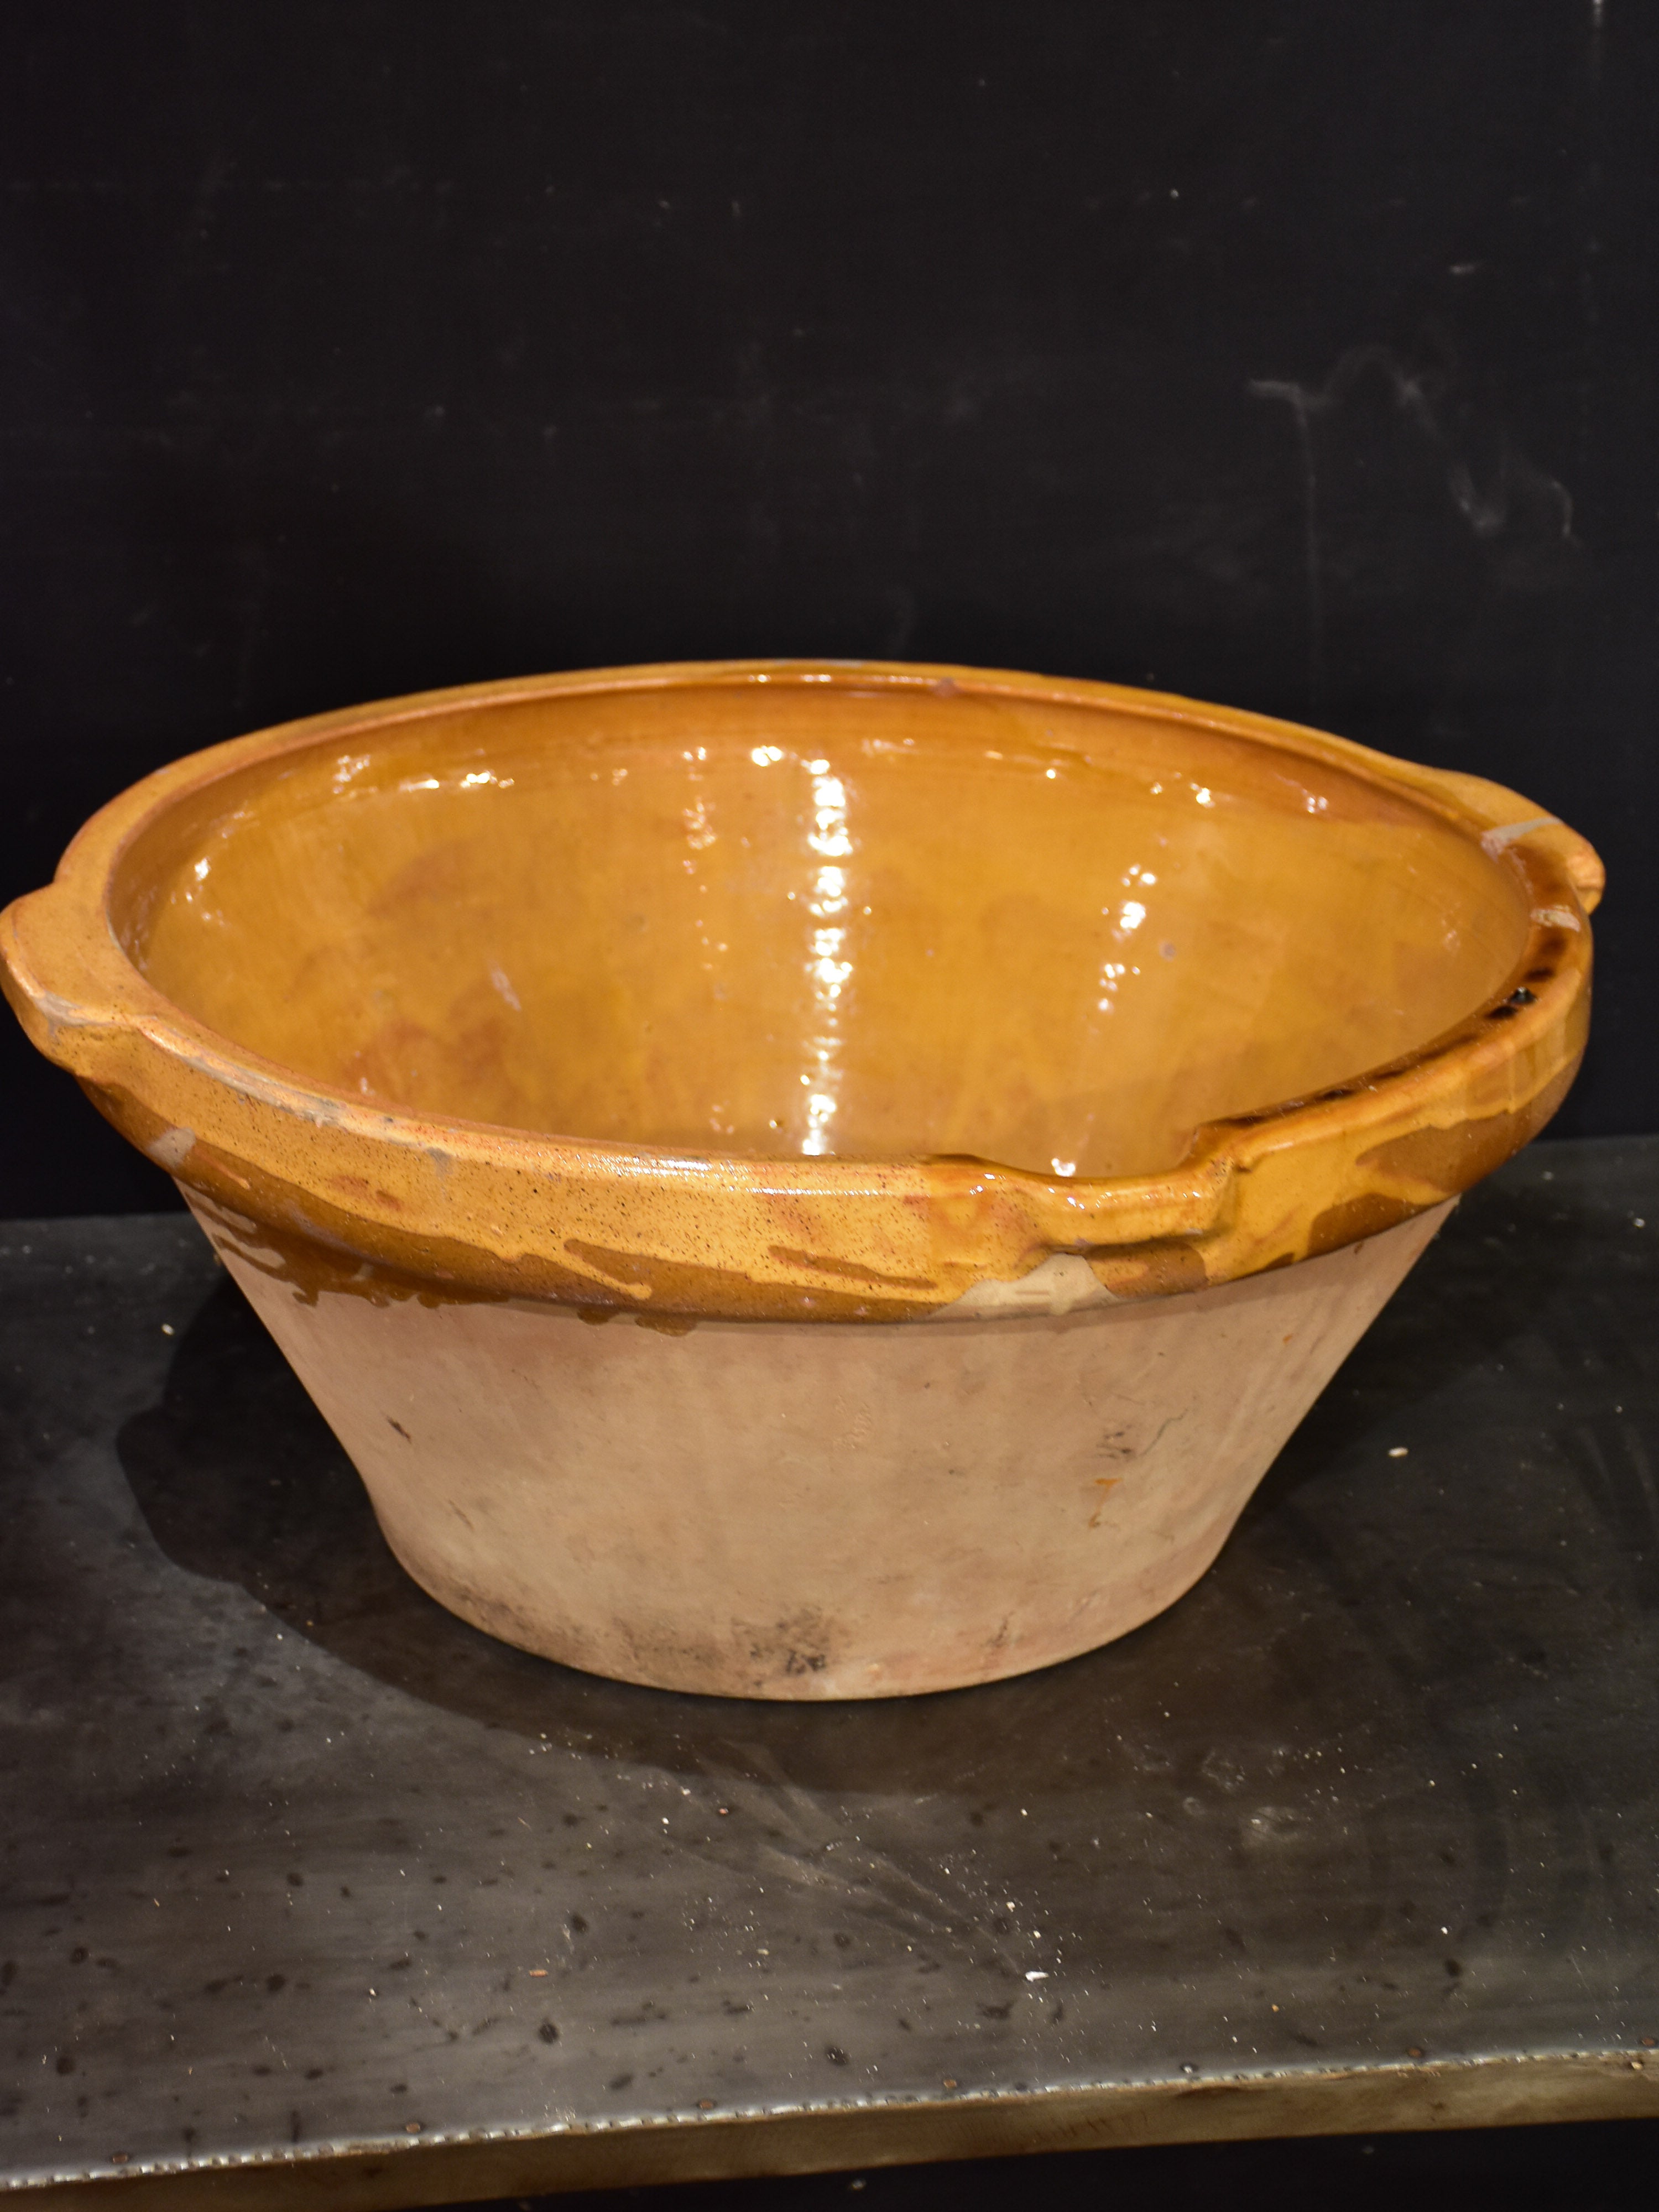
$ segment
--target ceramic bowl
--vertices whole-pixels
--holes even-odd
[[[1279,1445],[1464,1188],[1525,1143],[1560,1101],[1583,1048],[1597,861],[1583,840],[1514,793],[1255,716],[1111,687],[958,668],[767,662],[629,669],[476,687],[325,716],[224,744],[162,769],[94,817],[46,888],[0,918],[7,992],[32,1038],[171,1174],[361,1471],[390,1543],[416,1579],[470,1621],[557,1661],[641,1682],[738,1696],[842,1698],[940,1689],[1036,1668],[1117,1637],[1172,1601],[1206,1569]]]

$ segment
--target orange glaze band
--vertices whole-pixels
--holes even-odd
[[[1528,1142],[1559,1105],[1584,1050],[1598,861],[1585,842],[1515,793],[1474,778],[1405,763],[1328,734],[1157,694],[996,672],[873,663],[741,662],[623,669],[471,687],[313,718],[219,745],[165,767],[106,805],[75,839],[50,887],[15,902],[0,918],[5,994],[38,1048],[76,1075],[102,1112],[210,1209],[219,1234],[310,1297],[323,1287],[373,1297],[526,1298],[669,1316],[892,1321],[932,1315],[981,1284],[1014,1282],[1055,1255],[1081,1255],[1110,1297],[1152,1297],[1249,1276],[1365,1237],[1461,1192]],[[550,1133],[366,1094],[260,1054],[169,996],[136,953],[152,922],[133,855],[167,842],[170,818],[210,817],[226,779],[278,812],[287,779],[313,756],[476,732],[502,710],[573,713],[579,702],[702,702],[792,700],[808,690],[839,735],[860,700],[929,743],[968,713],[1054,717],[1061,761],[1091,715],[1179,761],[1183,743],[1225,741],[1237,759],[1241,852],[1261,815],[1250,777],[1338,778],[1361,836],[1374,798],[1377,865],[1386,867],[1391,821],[1419,819],[1516,914],[1512,957],[1455,1020],[1312,1095],[1267,1102],[1200,1122],[1177,1162],[1133,1173],[1065,1174],[974,1157],[770,1156]],[[1346,914],[1334,905],[1323,926],[1340,934]],[[1195,1014],[1178,1042],[1202,1041]]]

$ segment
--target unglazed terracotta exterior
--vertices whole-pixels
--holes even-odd
[[[1555,1109],[1583,1053],[1598,863],[1582,839],[1513,793],[1301,729],[1159,696],[986,671],[763,662],[627,670],[474,688],[314,719],[180,760],[117,799],[82,830],[52,884],[0,916],[6,990],[29,1032],[180,1185],[362,1470],[389,1538],[417,1579],[466,1617],[534,1650],[629,1679],[744,1696],[876,1696],[989,1679],[1088,1649],[1167,1605],[1207,1565],[1262,1468],[1461,1191],[1524,1143]]]
[[[741,1696],[842,1698],[901,1694],[986,1680],[1061,1660],[1127,1632],[1172,1602],[1206,1569],[1279,1446],[1439,1224],[1445,1206],[1305,1264],[1200,1291],[1023,1318],[877,1326],[707,1320],[684,1330],[635,1326],[638,1316],[556,1305],[296,1297],[252,1225],[198,1202],[198,1217],[360,1469],[392,1549],[425,1589],[477,1626],[558,1661],[631,1680]]]

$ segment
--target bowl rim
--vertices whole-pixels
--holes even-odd
[[[794,658],[648,664],[450,687],[304,718],[198,750],[161,768],[106,803],[75,836],[50,884],[0,914],[0,985],[38,1048],[76,1074],[104,1114],[297,1286],[361,1279],[374,1295],[550,1298],[594,1310],[741,1319],[900,1320],[939,1314],[972,1291],[975,1314],[1032,1310],[1013,1290],[1047,1261],[1083,1259],[1103,1300],[1166,1294],[1233,1279],[1355,1241],[1455,1195],[1536,1134],[1566,1092],[1583,1050],[1600,860],[1582,836],[1502,785],[1414,763],[1301,725],[1129,686],[948,665]],[[188,1013],[148,981],[115,936],[107,903],[124,855],[161,814],[229,775],[290,754],[472,708],[600,693],[810,684],[818,697],[836,688],[974,696],[1122,712],[1251,742],[1346,773],[1434,813],[1520,880],[1530,919],[1521,957],[1497,991],[1440,1036],[1329,1091],[1204,1124],[1179,1165],[1152,1175],[1070,1179],[968,1156],[770,1158],[673,1150],[386,1109],[249,1052]]]

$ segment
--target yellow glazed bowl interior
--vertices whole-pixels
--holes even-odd
[[[1201,1123],[1337,1084],[1423,1046],[1494,993],[1525,948],[1530,911],[1524,884],[1430,811],[1331,765],[1315,775],[1238,738],[1072,705],[1037,706],[836,687],[713,686],[535,701],[415,723],[369,744],[251,769],[137,840],[115,872],[115,932],[138,969],[173,1002],[234,1044],[325,1085],[405,1111],[647,1146],[781,1158],[966,1153],[1063,1176],[1139,1175],[1178,1164]]]
[[[446,693],[293,726],[182,761],[113,803],[72,848],[58,883],[4,918],[8,989],[38,1042],[79,1073],[106,1111],[192,1187],[300,1235],[480,1290],[707,1312],[892,1319],[1077,1253],[1116,1296],[1219,1280],[1322,1249],[1439,1201],[1518,1146],[1554,1109],[1583,1049],[1596,861],[1582,841],[1512,793],[1262,719],[1103,686],[957,669],[764,662],[625,671]]]

